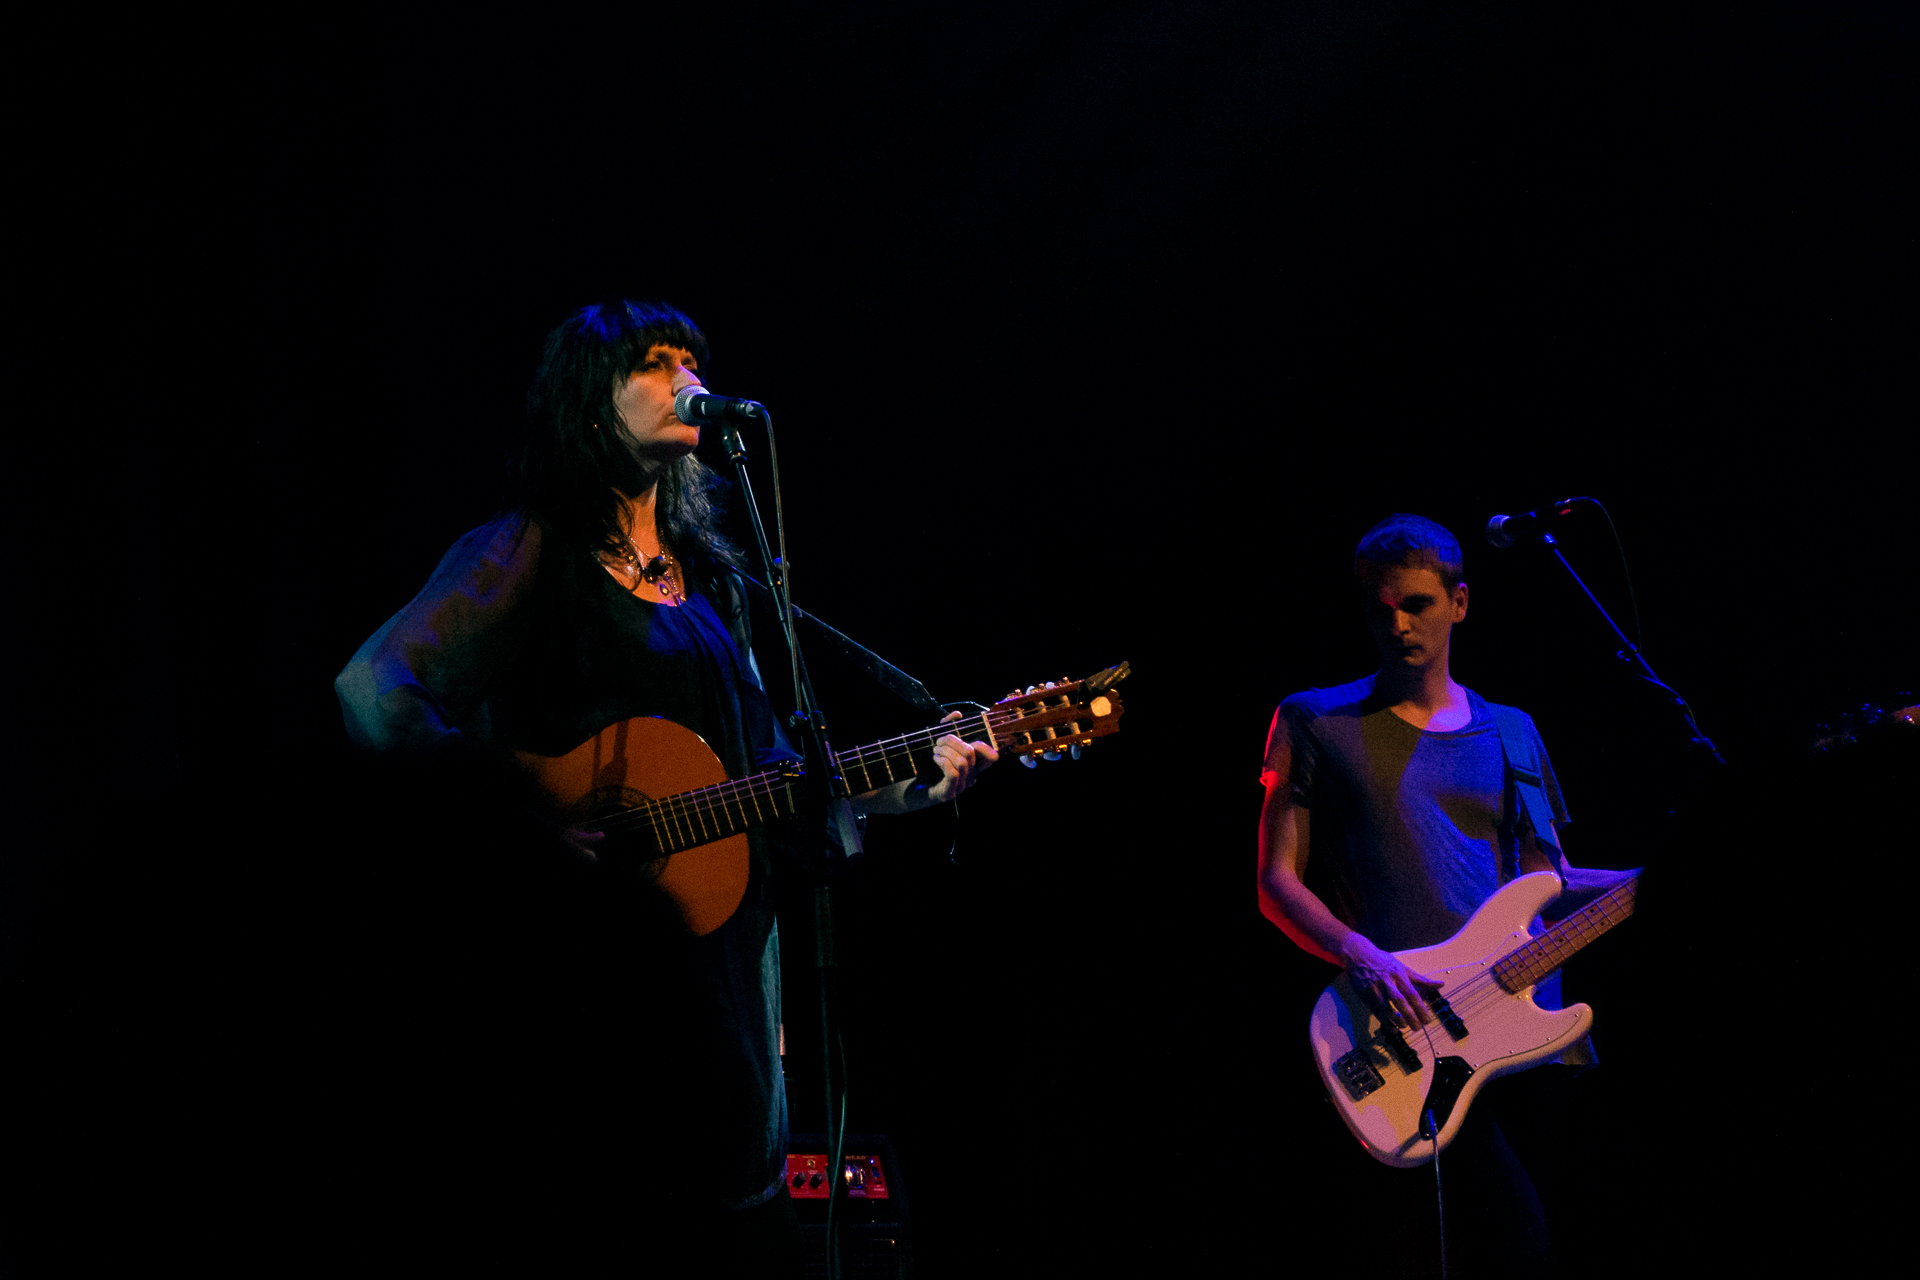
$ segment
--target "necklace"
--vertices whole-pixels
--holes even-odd
[[[677,572],[677,561],[666,551],[649,559],[644,559],[629,533],[622,533],[627,548],[622,556],[623,567],[634,580],[629,590],[637,590],[642,583],[655,585],[661,595],[676,601],[683,598]]]

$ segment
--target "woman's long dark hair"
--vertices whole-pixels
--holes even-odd
[[[655,345],[687,349],[702,367],[709,361],[707,340],[687,316],[666,304],[619,301],[587,306],[551,331],[528,395],[528,435],[512,470],[515,501],[522,511],[558,537],[589,549],[625,553],[621,494],[635,496],[656,483],[656,517],[661,538],[690,571],[703,577],[738,558],[718,529],[712,493],[720,479],[690,453],[665,464],[644,464],[626,444],[613,398],[617,385],[642,366]]]

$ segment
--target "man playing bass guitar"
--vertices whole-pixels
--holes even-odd
[[[1436,1019],[1432,1003],[1442,984],[1392,954],[1448,941],[1502,885],[1531,872],[1552,872],[1565,886],[1553,912],[1570,911],[1625,878],[1621,873],[1578,871],[1566,864],[1556,826],[1567,819],[1558,786],[1530,718],[1487,703],[1450,676],[1450,641],[1469,604],[1458,543],[1443,527],[1417,516],[1394,515],[1368,532],[1357,546],[1353,565],[1366,622],[1383,664],[1377,674],[1339,687],[1305,691],[1283,700],[1272,722],[1262,776],[1266,793],[1259,840],[1259,899],[1263,913],[1301,948],[1338,966],[1378,1017],[1410,1036]],[[1517,1158],[1501,1123],[1501,1092],[1536,1093],[1535,1082],[1518,1077],[1492,1090],[1493,1105],[1468,1115],[1445,1158],[1448,1243],[1459,1262],[1486,1265],[1488,1274],[1517,1274],[1551,1262],[1550,1236],[1533,1175]],[[1365,1233],[1418,1267],[1432,1251],[1431,1180],[1379,1171],[1356,1152],[1354,1177],[1400,1205],[1397,1209],[1361,1194],[1346,1201],[1366,1211]],[[1517,754],[1534,762],[1532,804],[1521,803],[1507,761]],[[1559,1008],[1558,974],[1539,983],[1534,998],[1541,1008]],[[1584,1036],[1563,1054],[1568,1063],[1592,1061]],[[1503,751],[1503,734],[1525,736]]]

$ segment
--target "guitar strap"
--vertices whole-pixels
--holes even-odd
[[[1564,862],[1553,827],[1554,814],[1546,794],[1533,735],[1529,732],[1525,716],[1516,708],[1488,702],[1484,704],[1494,720],[1506,763],[1506,771],[1521,813],[1525,815],[1534,832],[1536,841],[1549,852],[1556,864]]]
[[[1565,859],[1554,832],[1552,807],[1545,792],[1534,736],[1524,715],[1517,708],[1490,703],[1485,704],[1495,723],[1506,763],[1506,771],[1521,813],[1525,814],[1540,847],[1548,854],[1562,880],[1566,883]],[[1596,1065],[1597,1058],[1590,1036],[1584,1036],[1548,1061],[1581,1067]],[[1560,976],[1557,972],[1544,979],[1538,991],[1555,1007],[1560,1007]]]
[[[942,713],[942,708],[919,681],[796,605],[793,609],[794,625],[805,643],[833,651],[881,688],[923,713],[936,718]],[[733,570],[730,575],[733,589],[740,593],[741,628],[745,629],[746,601],[748,595],[772,617],[774,608],[772,594],[761,582]]]

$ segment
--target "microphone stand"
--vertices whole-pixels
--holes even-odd
[[[1665,693],[1687,728],[1690,738],[1689,745],[1696,762],[1696,770],[1702,764],[1711,765],[1716,772],[1726,768],[1726,763],[1713,744],[1700,729],[1686,700],[1656,676],[1638,647],[1628,638],[1562,554],[1558,543],[1550,532],[1541,532],[1541,541],[1585,595],[1611,630],[1622,648],[1615,654],[1620,660],[1636,668],[1638,677]]]
[[[777,455],[770,415],[760,408],[758,415],[766,426],[773,475],[776,520],[781,556],[772,556],[747,470],[747,452],[734,422],[722,422],[722,441],[745,501],[760,560],[788,649],[796,709],[788,727],[798,740],[804,759],[802,821],[808,832],[803,838],[818,850],[818,872],[813,894],[815,958],[818,982],[826,1124],[830,1147],[827,1264],[828,1280],[837,1280],[842,1271],[838,1235],[841,1224],[838,1212],[847,1195],[843,1170],[846,1091],[844,1051],[837,1022],[837,934],[831,883],[826,872],[825,823],[830,812],[838,819],[844,848],[849,857],[859,852],[858,830],[843,796],[845,788],[798,645],[791,600]],[[835,1057],[839,1058],[839,1085],[836,1089]]]

